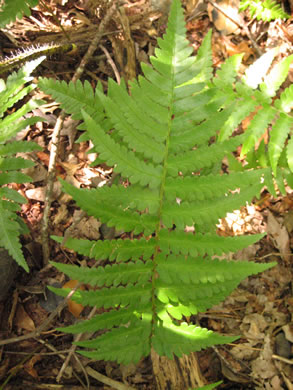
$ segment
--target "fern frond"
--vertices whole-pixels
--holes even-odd
[[[31,16],[31,10],[29,9],[34,7],[38,4],[38,0],[5,0],[3,5],[0,7],[2,8],[0,14],[0,27],[2,28],[4,27],[11,22],[16,20],[16,18],[20,19],[24,16],[22,15]]]
[[[243,11],[249,8],[251,18],[255,17],[259,20],[268,21],[268,22],[275,19],[286,19],[290,17],[287,13],[283,11],[280,4],[279,4],[274,0],[241,0],[240,2],[239,11]]]
[[[106,96],[100,89],[89,95],[88,102],[81,104],[79,112],[74,96],[70,97],[68,91],[72,86],[50,83],[43,79],[40,85],[48,92],[65,94],[60,98],[73,114],[84,120],[82,127],[86,129],[85,137],[90,138],[100,159],[113,166],[115,171],[121,173],[124,185],[86,190],[77,188],[63,181],[63,188],[86,212],[108,225],[130,233],[117,240],[90,241],[70,238],[65,241],[65,246],[98,261],[106,260],[107,265],[92,269],[53,263],[69,276],[93,287],[87,291],[79,290],[73,294],[73,301],[103,308],[95,318],[68,328],[64,332],[93,332],[106,328],[105,333],[92,340],[77,342],[83,348],[81,353],[91,358],[113,360],[126,364],[149,354],[152,349],[171,358],[219,343],[235,340],[236,337],[225,337],[185,322],[185,317],[207,308],[225,298],[245,276],[269,269],[273,264],[260,264],[211,260],[210,256],[236,251],[259,240],[264,235],[232,237],[221,237],[216,234],[214,225],[227,211],[238,207],[259,193],[267,169],[256,172],[248,171],[231,177],[219,174],[222,159],[236,149],[245,140],[246,134],[231,138],[227,132],[222,143],[217,136],[237,111],[240,100],[245,106],[237,118],[242,120],[260,102],[251,98],[255,91],[243,83],[238,88],[235,78],[239,58],[229,62],[213,79],[211,49],[211,31],[206,37],[197,58],[192,56],[192,49],[185,37],[184,19],[179,0],[173,0],[167,31],[151,59],[152,66],[142,64],[143,76],[129,85],[129,94],[125,83],[117,84],[111,80]],[[60,295],[66,296],[69,290],[51,289]],[[194,233],[185,233],[186,224],[194,226]],[[81,100],[82,86],[76,87],[77,100]],[[100,114],[100,119],[91,111],[95,105]],[[240,99],[232,99],[238,90],[242,91]],[[226,96],[217,85],[228,91]],[[230,123],[236,123],[235,115]]]
[[[286,148],[286,142],[293,126],[293,119],[290,113],[292,109],[293,94],[293,90],[292,86],[288,87],[281,93],[280,98],[275,100],[272,105],[272,99],[287,76],[290,65],[292,63],[293,57],[289,56],[274,66],[270,72],[266,74],[276,54],[276,50],[271,50],[263,56],[247,69],[246,73],[240,82],[236,82],[231,87],[222,85],[217,92],[217,98],[224,94],[229,96],[228,102],[233,101],[237,108],[228,118],[220,130],[219,135],[219,140],[223,142],[231,135],[240,122],[253,113],[253,117],[244,134],[244,140],[241,152],[242,157],[246,156],[248,163],[247,168],[271,167],[272,173],[278,181],[280,190],[284,191],[284,185],[281,178],[285,175],[277,175],[277,168],[285,169],[288,165],[282,163],[280,157],[282,153]],[[273,179],[266,175],[266,180],[264,183],[274,195],[275,193]],[[258,141],[267,133],[270,137],[267,145]],[[217,76],[213,83],[219,83]],[[225,109],[229,109],[229,105],[224,105]],[[269,160],[267,151],[269,151]]]
[[[26,203],[26,199],[15,190],[6,186],[12,183],[25,183],[31,181],[30,177],[22,173],[21,169],[32,167],[34,165],[32,161],[19,157],[15,157],[15,153],[26,153],[41,149],[38,145],[32,142],[24,141],[16,141],[10,142],[10,138],[25,127],[38,121],[44,119],[34,117],[23,119],[23,116],[33,109],[40,106],[43,102],[31,100],[17,110],[0,120],[0,207],[1,220],[0,225],[0,246],[5,248],[9,253],[17,262],[21,266],[28,272],[28,268],[21,250],[20,236],[24,231],[24,224],[16,213],[21,210],[19,204]],[[24,84],[31,80],[30,73],[43,59],[39,59],[26,64],[19,72],[9,75],[5,84],[4,80],[1,85],[0,99],[1,105],[1,117],[3,117],[6,110],[11,107],[36,87],[31,84],[24,88]]]

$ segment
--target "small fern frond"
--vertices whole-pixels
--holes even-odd
[[[38,0],[5,0],[3,5],[1,5],[0,20],[0,27],[2,28],[4,27],[11,22],[16,20],[16,18],[20,19],[24,16],[22,15],[31,16],[31,10],[29,9],[34,7],[38,4]]]
[[[93,339],[76,343],[83,349],[79,352],[89,358],[112,360],[127,364],[149,354],[152,348],[158,353],[172,358],[219,343],[235,340],[237,337],[223,337],[205,329],[185,322],[186,318],[224,299],[244,277],[270,268],[273,264],[260,264],[211,260],[212,256],[239,250],[257,241],[264,236],[220,237],[215,233],[217,220],[231,210],[249,201],[259,193],[267,169],[228,176],[219,174],[222,160],[243,142],[245,134],[220,141],[216,136],[238,109],[238,100],[232,98],[235,90],[227,85],[235,80],[236,68],[239,64],[239,58],[230,62],[217,75],[215,84],[222,85],[229,92],[227,97],[213,83],[211,48],[211,31],[207,36],[197,57],[192,56],[192,50],[185,36],[184,18],[179,0],[173,0],[167,31],[151,59],[152,66],[142,64],[143,76],[129,84],[129,92],[124,82],[119,85],[110,80],[106,96],[100,89],[91,94],[88,103],[80,105],[80,114],[73,98],[68,104],[69,111],[80,117],[81,112],[84,121],[81,126],[86,129],[86,137],[91,140],[99,159],[114,167],[114,171],[121,173],[123,185],[114,185],[108,188],[79,189],[62,180],[63,188],[81,208],[107,225],[124,231],[123,238],[116,240],[91,241],[68,238],[64,245],[80,254],[107,263],[95,269],[83,268],[53,263],[56,267],[70,277],[92,286],[89,290],[80,289],[73,294],[73,300],[84,305],[99,306],[102,313],[92,319],[65,329],[65,332],[95,332],[103,329],[107,331]],[[62,105],[68,100],[68,86],[46,82],[44,78],[40,85],[48,92],[63,91]],[[241,98],[247,106],[252,101],[250,93],[253,89],[243,84]],[[95,106],[101,114],[101,121],[87,107]],[[59,295],[66,296],[69,290],[50,288]],[[193,227],[194,233],[185,233],[187,225]],[[258,102],[253,100],[252,111]],[[82,87],[75,88],[78,95]],[[63,243],[63,238],[54,238]]]
[[[292,86],[288,87],[280,94],[280,98],[275,100],[272,105],[272,99],[277,93],[279,88],[287,77],[290,65],[293,61],[293,57],[289,56],[273,67],[271,71],[267,74],[277,50],[271,50],[263,56],[247,69],[246,73],[240,82],[236,82],[230,87],[223,87],[217,91],[217,98],[224,94],[229,96],[228,102],[236,102],[237,110],[233,111],[222,127],[219,134],[219,140],[223,142],[231,135],[240,122],[253,113],[253,116],[245,132],[241,153],[242,158],[246,155],[248,163],[247,168],[271,167],[272,172],[276,180],[277,168],[286,168],[286,164],[281,163],[280,157],[282,153],[286,148],[286,142],[293,126],[293,120],[291,115],[293,96],[293,90]],[[264,183],[274,195],[274,186],[271,179],[266,174],[266,180]],[[258,142],[265,133],[270,135],[268,145]],[[219,83],[219,78],[215,77],[213,83]],[[225,110],[231,108],[229,105],[224,104]],[[281,181],[279,189],[284,187]],[[278,175],[278,182],[280,179],[280,175]],[[258,146],[255,152],[256,145]]]
[[[239,11],[243,11],[249,8],[251,18],[256,17],[258,20],[269,21],[277,19],[286,19],[290,17],[287,13],[283,11],[280,4],[279,4],[274,0],[241,0],[240,2]]]

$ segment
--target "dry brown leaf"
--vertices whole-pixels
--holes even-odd
[[[243,59],[245,63],[251,55],[254,56],[254,52],[252,48],[250,47],[249,46],[247,41],[243,41],[236,45],[228,38],[226,37],[222,37],[222,39],[225,44],[225,48],[228,55],[228,56],[232,56],[236,54],[240,54],[244,53]]]
[[[239,0],[219,0],[215,3],[224,11],[222,12],[214,7],[209,2],[208,7],[208,14],[210,19],[214,24],[217,29],[224,35],[228,35],[233,33],[235,34],[239,34],[240,30],[237,24],[241,24],[241,19],[238,12],[239,6]],[[230,18],[226,17],[227,14]],[[232,22],[235,21],[236,23]]]
[[[84,306],[74,301],[70,300],[67,303],[69,312],[75,316],[77,318],[79,317],[84,308]],[[76,280],[69,280],[69,281],[65,283],[62,287],[63,288],[71,288],[71,289],[75,288],[78,283],[78,281]],[[84,286],[80,286],[80,290],[85,290],[85,288]]]
[[[272,358],[273,352],[271,339],[269,334],[265,336],[264,341],[263,348],[258,358],[253,361],[251,365],[252,369],[252,371],[251,376],[255,378],[260,378],[266,381],[269,379],[274,377],[277,373],[277,371],[274,364],[273,363]]]
[[[268,233],[273,239],[277,249],[278,249],[284,261],[289,262],[290,260],[291,253],[290,248],[290,241],[288,233],[286,227],[281,225],[278,221],[269,210],[268,212],[267,231]]]
[[[36,330],[35,329],[35,325],[33,321],[29,315],[27,313],[24,308],[22,304],[19,304],[16,312],[15,321],[15,325],[20,328],[30,331]]]
[[[39,361],[41,358],[41,356],[39,355],[34,355],[29,361],[24,364],[24,368],[26,372],[34,378],[38,379],[38,374],[35,368],[34,367],[35,363]]]
[[[38,187],[31,189],[26,190],[25,193],[25,194],[29,200],[30,199],[35,200],[43,202],[45,201],[46,190],[46,186],[42,187]],[[56,181],[53,186],[53,199],[57,199],[61,194],[62,193],[61,188],[61,183],[58,181]]]

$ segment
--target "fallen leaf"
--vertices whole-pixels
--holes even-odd
[[[75,316],[77,318],[79,317],[84,308],[84,306],[74,301],[70,300],[67,303],[69,312]],[[76,280],[69,280],[69,281],[65,283],[62,287],[63,288],[71,288],[71,289],[75,288],[78,283],[78,281]],[[85,290],[85,288],[82,284],[80,287],[80,290]]]
[[[270,211],[268,211],[267,230],[268,235],[270,235],[273,239],[276,246],[285,262],[289,262],[291,254],[290,247],[290,241],[288,233],[286,227],[281,225],[278,221],[273,215]]]
[[[24,364],[24,368],[26,372],[34,378],[38,379],[38,374],[35,368],[34,367],[35,363],[39,361],[41,358],[41,356],[39,355],[34,355],[29,361]]]
[[[238,25],[241,24],[241,19],[238,11],[239,7],[239,0],[220,0],[216,3],[223,12],[219,10],[210,3],[208,5],[208,14],[210,19],[214,24],[218,31],[219,31],[224,35],[228,35],[233,33],[238,35],[240,32]],[[232,22],[235,21],[236,23]]]
[[[264,339],[263,349],[260,353],[259,357],[253,361],[251,365],[252,370],[251,377],[260,379],[259,378],[263,379],[267,381],[270,378],[274,377],[277,373],[277,371],[274,364],[273,363],[272,358],[273,352],[271,340],[269,334],[267,334]]]
[[[26,190],[25,194],[28,199],[36,200],[42,202],[46,201],[45,200],[45,196],[47,188],[46,186],[42,187],[38,187],[31,189]],[[53,199],[57,199],[61,194],[61,183],[58,181],[57,180],[54,184],[53,189]]]
[[[15,323],[16,326],[23,329],[30,331],[36,330],[35,329],[35,325],[32,319],[31,318],[27,313],[24,308],[22,304],[19,304],[16,312]]]
[[[251,56],[255,56],[254,50],[248,45],[248,42],[244,41],[240,42],[239,44],[235,44],[228,38],[224,36],[222,38],[225,44],[225,48],[228,55],[228,56],[232,56],[236,54],[240,54],[244,53],[243,60],[245,63],[249,58]]]

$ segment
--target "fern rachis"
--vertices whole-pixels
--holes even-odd
[[[192,51],[185,37],[183,13],[178,0],[173,0],[167,32],[151,60],[152,66],[142,65],[144,76],[129,84],[131,94],[122,82],[120,86],[109,80],[108,93],[104,94],[99,85],[93,93],[87,94],[88,83],[65,84],[42,78],[39,85],[44,91],[50,93],[76,118],[83,119],[81,128],[86,130],[86,137],[91,139],[100,158],[109,165],[115,165],[114,170],[129,181],[129,186],[118,185],[96,189],[78,189],[63,180],[63,188],[88,214],[100,219],[104,223],[131,234],[126,238],[117,240],[91,241],[69,238],[64,245],[96,260],[107,259],[109,264],[93,269],[54,263],[57,268],[72,278],[93,286],[92,290],[75,292],[73,299],[84,304],[104,308],[104,312],[89,320],[60,330],[71,333],[89,332],[103,330],[108,330],[93,340],[78,342],[79,346],[92,349],[79,352],[93,359],[116,360],[125,364],[136,362],[153,348],[158,353],[172,358],[174,354],[178,356],[210,346],[235,340],[236,337],[225,337],[186,322],[186,318],[221,301],[247,276],[270,268],[272,264],[221,261],[212,257],[238,250],[259,240],[262,236],[219,237],[215,231],[215,223],[229,211],[239,207],[259,193],[262,187],[261,178],[268,170],[249,171],[229,176],[219,174],[219,167],[223,158],[243,142],[243,136],[228,138],[223,142],[209,142],[224,125],[236,106],[230,98],[228,107],[223,106],[227,100],[217,94],[217,87],[211,83],[212,71],[210,33],[205,39],[197,57],[190,56]],[[195,233],[185,233],[187,224],[195,227]],[[219,126],[209,125],[210,115]],[[62,296],[68,291],[52,289]],[[234,189],[240,189],[240,194],[235,193]],[[229,111],[223,114],[223,107]],[[62,238],[54,238],[61,243]],[[225,75],[223,82],[229,78]]]

